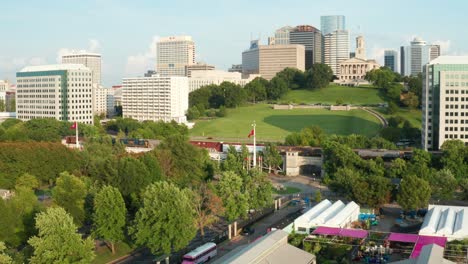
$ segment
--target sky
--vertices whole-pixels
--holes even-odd
[[[60,55],[73,50],[85,50],[102,54],[102,76],[104,87],[121,84],[122,78],[141,76],[148,70],[155,68],[155,43],[159,37],[178,35],[191,35],[196,44],[196,60],[215,65],[218,69],[227,69],[233,64],[241,64],[241,52],[248,48],[251,39],[260,38],[265,45],[269,36],[273,35],[275,30],[286,25],[293,26],[307,24],[320,28],[320,15],[346,15],[346,27],[350,32],[351,51],[355,49],[354,38],[358,35],[363,35],[366,41],[367,56],[383,64],[383,50],[388,49],[397,49],[418,35],[429,43],[441,44],[442,55],[468,55],[468,1],[462,0],[351,0],[169,0],[0,0],[0,79],[8,79],[15,84],[15,73],[28,65],[54,64],[60,62]]]

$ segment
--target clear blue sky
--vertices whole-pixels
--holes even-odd
[[[103,83],[107,86],[121,83],[121,78],[142,75],[145,70],[154,68],[155,58],[153,42],[160,36],[191,34],[196,44],[197,59],[226,70],[232,64],[241,63],[241,52],[249,46],[250,39],[260,36],[263,43],[277,28],[286,25],[310,24],[320,29],[320,15],[346,15],[346,26],[351,32],[352,49],[354,49],[354,36],[361,34],[366,38],[368,57],[382,61],[383,49],[390,48],[396,49],[402,45],[407,45],[412,37],[419,36],[430,43],[434,42],[441,43],[444,54],[468,54],[468,12],[468,1],[460,0],[441,1],[429,0],[325,0],[148,0],[11,0],[2,0],[0,6],[2,13],[0,17],[0,79],[6,78],[14,82],[15,72],[27,65],[56,63],[59,55],[68,50],[89,50],[101,53],[103,57]]]

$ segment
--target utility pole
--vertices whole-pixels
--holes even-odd
[[[253,168],[256,168],[256,124],[254,120],[252,125],[253,129]]]

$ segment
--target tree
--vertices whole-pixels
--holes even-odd
[[[402,101],[403,105],[404,105],[410,108],[411,109],[416,109],[419,105],[419,100],[417,96],[412,92],[408,92],[404,97]]]
[[[225,99],[225,106],[228,108],[234,108],[240,106],[244,101],[245,103],[246,97],[245,90],[239,85],[229,82],[224,81],[226,82],[221,83],[220,86],[224,91]]]
[[[7,255],[5,251],[6,251],[6,247],[4,242],[0,241],[0,263],[5,264],[9,264],[13,263],[13,262],[12,258],[8,255]]]
[[[190,120],[194,120],[199,118],[201,114],[200,113],[197,107],[195,106],[193,106],[189,108],[187,112],[187,119]]]
[[[81,225],[83,223],[85,215],[84,208],[84,200],[87,193],[85,184],[77,177],[68,173],[69,172],[63,172],[57,180],[56,185],[52,191],[52,197],[55,203],[59,206],[63,207],[67,213],[71,215],[77,225]]]
[[[371,82],[376,86],[380,88],[387,89],[392,82],[395,81],[396,76],[394,72],[388,68],[384,67],[382,67],[378,69],[374,69],[367,73],[366,74],[365,79]]]
[[[386,92],[387,97],[394,102],[399,102],[400,100],[400,95],[403,89],[403,87],[401,84],[397,83],[392,83],[387,85]]]
[[[394,114],[398,111],[398,107],[395,102],[391,101],[388,104],[387,110],[387,114]]]
[[[441,161],[445,168],[449,169],[454,175],[458,179],[462,179],[468,175],[468,149],[465,145],[461,140],[447,140],[442,144],[441,149],[443,153]]]
[[[135,158],[129,157],[122,157],[118,162],[118,177],[113,180],[111,184],[119,189],[123,196],[127,197],[126,198],[132,194],[136,194],[147,186],[151,183],[150,175],[148,170],[143,162]]]
[[[453,194],[456,189],[458,184],[456,179],[452,173],[449,169],[445,168],[435,173],[431,183],[432,193],[435,198],[439,200],[449,200],[453,199]]]
[[[15,189],[22,188],[32,189],[36,189],[39,187],[39,183],[36,177],[27,173],[23,174],[23,175],[16,179]]]
[[[224,209],[220,197],[215,194],[207,184],[203,183],[198,188],[194,194],[193,201],[196,217],[196,224],[201,233],[202,239],[204,236],[204,227],[210,227],[218,220],[220,215],[224,214]]]
[[[324,88],[328,86],[330,82],[333,78],[333,72],[330,66],[327,65],[322,63],[316,63],[311,66],[311,68],[307,71],[306,75],[307,83],[307,87],[310,89],[320,88]]]
[[[403,178],[404,174],[406,170],[407,164],[406,166],[406,161],[400,158],[397,158],[391,162],[389,169],[387,171],[389,179],[390,178]]]
[[[270,100],[277,100],[279,99],[288,92],[288,87],[286,81],[279,77],[274,77],[270,80],[269,84],[266,89],[267,94],[267,98]]]
[[[0,112],[5,112],[6,108],[5,101],[4,99],[0,99]]]
[[[136,214],[134,226],[130,230],[134,237],[137,245],[143,245],[149,248],[153,254],[168,254],[173,251],[177,251],[185,247],[193,239],[196,234],[195,219],[195,213],[191,199],[193,196],[187,189],[180,189],[171,183],[165,182],[158,182],[148,186],[143,195],[143,206]]]
[[[73,219],[63,208],[57,207],[50,207],[45,212],[39,213],[36,219],[36,227],[38,230],[38,235],[30,238],[27,242],[34,248],[34,253],[30,260],[31,263],[45,264],[48,263],[89,263],[95,258],[94,249],[94,244],[91,238],[82,239],[81,234],[77,233],[77,226],[73,223]]]
[[[267,93],[266,88],[268,85],[268,81],[265,79],[261,77],[256,77],[255,79],[246,84],[244,88],[246,91],[247,95],[247,99],[252,102],[255,103],[259,101],[265,101],[267,97]]]
[[[404,176],[401,182],[397,199],[398,204],[405,210],[415,210],[421,208],[426,207],[430,198],[431,194],[431,189],[429,184],[426,180],[419,178],[414,175],[411,174]]]
[[[288,67],[283,70],[277,73],[276,76],[281,78],[286,81],[287,84],[289,89],[299,89],[304,87],[305,85],[305,76],[304,72],[296,68],[295,68]]]
[[[272,184],[268,179],[266,174],[258,170],[252,169],[254,170],[250,170],[244,181],[244,188],[246,195],[247,193],[248,199],[249,209],[259,209],[264,208],[271,204],[272,200]]]
[[[263,157],[263,161],[267,164],[268,168],[268,173],[272,173],[271,172],[273,168],[274,173],[277,173],[277,167],[281,165],[282,163],[282,158],[275,144],[271,143],[267,143],[262,153]]]
[[[320,190],[317,190],[315,193],[315,202],[319,203],[320,202],[322,201],[322,195]]]
[[[419,99],[423,98],[422,97],[422,83],[423,85],[422,74],[420,73],[416,76],[410,76],[408,82],[408,87],[409,91],[413,93]],[[420,105],[421,101],[420,103],[419,101],[419,107]]]
[[[118,189],[110,186],[104,186],[96,195],[94,199],[94,235],[107,241],[110,244],[113,255],[115,252],[115,242],[124,240],[124,229],[126,222],[126,209],[124,201]]]
[[[228,171],[223,173],[219,182],[217,186],[217,192],[223,203],[225,210],[225,215],[228,221],[233,221],[240,217],[245,217],[249,208],[248,200],[248,196],[242,190],[243,185],[242,178],[231,171]]]

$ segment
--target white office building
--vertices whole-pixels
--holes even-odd
[[[270,43],[272,44],[279,45],[285,45],[290,44],[290,33],[294,28],[290,26],[285,26],[281,28],[276,30],[275,33],[274,39],[274,43]]]
[[[337,30],[345,30],[345,16],[341,15],[329,15],[327,16],[321,16],[321,31],[324,36],[333,32]]]
[[[230,82],[239,85],[243,87],[244,86],[256,77],[261,76],[254,74],[249,75],[249,78],[242,78],[242,74],[238,72],[228,72],[220,70],[207,70],[203,71],[196,71],[192,72],[191,76],[189,79],[189,93],[196,90],[203,86],[212,85],[212,84],[219,85],[224,82]]]
[[[156,55],[156,69],[157,73],[161,76],[186,76],[186,66],[189,66],[195,64],[195,44],[190,36],[172,36],[160,38],[156,45],[157,54]]]
[[[422,73],[422,69],[426,64],[440,56],[440,45],[428,45],[425,41],[418,37],[417,37],[411,42],[411,46],[407,46],[401,47],[400,52],[400,60],[401,66],[400,68],[401,74],[406,76],[415,75]]]
[[[0,111],[1,113],[2,111],[1,107],[2,108],[6,108],[6,91],[9,90],[9,82],[4,80],[0,80]],[[3,111],[5,111],[4,109]]]
[[[458,139],[468,144],[468,56],[441,56],[424,66],[423,75],[422,108],[422,147],[426,150],[438,150],[446,140]]]
[[[101,85],[101,55],[96,53],[90,53],[83,51],[78,51],[80,52],[75,52],[68,54],[62,56],[62,64],[81,64],[89,68],[92,72],[92,79],[94,84]]]
[[[340,75],[340,63],[344,62],[350,58],[349,45],[349,32],[346,30],[336,30],[331,33],[324,36],[324,62],[332,68],[333,72],[336,76]]]
[[[188,78],[176,76],[168,77],[153,76],[147,77],[127,78],[123,79],[123,88],[122,99],[123,117],[135,119],[139,121],[147,121],[145,120],[157,121],[161,120],[167,122],[174,120],[179,123],[186,123],[186,112],[188,108],[188,95],[189,85]]]
[[[93,113],[96,115],[103,115],[101,114],[107,115],[108,108],[107,105],[108,95],[111,90],[112,89],[105,88],[101,86],[97,87],[92,88],[93,97]]]
[[[93,124],[92,79],[92,71],[88,68],[81,64],[58,64],[56,65],[30,66],[26,67],[16,74],[17,79],[16,98],[16,102],[17,118],[24,121],[40,118],[51,118],[66,121]]]

